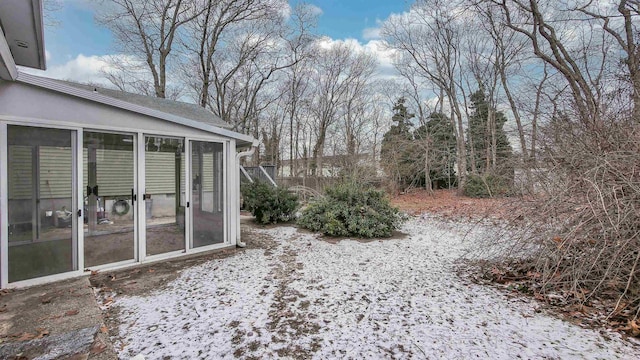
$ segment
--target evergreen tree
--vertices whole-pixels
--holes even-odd
[[[457,185],[457,180],[455,171],[456,151],[456,138],[453,124],[448,116],[442,113],[434,112],[429,117],[425,125],[421,126],[414,131],[414,137],[416,140],[420,139],[428,142],[430,177],[434,188],[447,188]],[[417,154],[417,159],[420,156],[424,157],[424,154]]]
[[[416,116],[408,112],[404,98],[400,98],[394,105],[394,113],[392,117],[394,124],[384,135],[381,145],[381,160],[383,169],[388,175],[394,179],[397,184],[405,185],[411,182],[414,176],[414,165],[412,145],[413,136],[411,132],[411,124],[410,119]]]
[[[471,95],[471,107],[473,111],[469,119],[469,124],[467,140],[467,144],[468,154],[470,158],[469,164],[470,170],[480,174],[491,173],[495,173],[499,175],[507,175],[513,172],[510,162],[512,154],[512,149],[504,129],[504,125],[507,119],[505,114],[491,107],[485,96],[484,89],[481,85],[480,89]],[[489,117],[491,111],[496,123],[491,123]],[[495,136],[495,150],[493,147],[493,139]]]

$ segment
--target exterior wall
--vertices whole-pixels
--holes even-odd
[[[17,82],[9,82],[0,80],[0,116],[36,120],[41,120],[45,122],[56,122],[73,126],[80,126],[90,129],[100,129],[106,127],[132,132],[144,131],[154,134],[177,134],[201,137],[210,137],[215,136],[209,132],[146,116],[50,90]]]

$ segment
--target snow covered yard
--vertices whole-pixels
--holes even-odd
[[[321,240],[315,235],[299,232],[294,227],[279,227],[253,231],[254,235],[273,238],[268,249],[250,249],[231,257],[214,260],[183,270],[179,276],[165,287],[145,296],[124,296],[114,298],[119,311],[120,335],[114,342],[124,359],[141,353],[148,359],[168,357],[189,359],[200,358],[352,358],[435,358],[439,359],[486,358],[496,359],[531,358],[637,359],[640,349],[615,333],[600,334],[535,311],[536,303],[527,300],[510,298],[492,288],[469,284],[455,274],[454,262],[469,248],[474,246],[473,234],[465,237],[464,229],[422,217],[414,217],[402,229],[408,236],[402,239],[365,242],[344,240],[334,244]]]

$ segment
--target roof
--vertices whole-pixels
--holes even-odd
[[[44,70],[46,69],[44,45],[44,33],[42,4],[42,0],[2,0],[0,3],[0,52],[0,66],[4,66],[4,70],[6,70],[8,63],[12,61],[17,65]],[[2,53],[4,47],[8,47],[10,54]],[[7,59],[12,56],[12,60]]]
[[[77,88],[93,92],[116,99],[181,117],[224,128],[231,128],[231,125],[226,122],[209,110],[196,104],[155,97],[136,94],[113,89],[102,88],[92,85],[59,80],[54,81]]]
[[[165,99],[157,99],[145,96],[137,95],[114,90],[102,89],[86,85],[51,79],[19,72],[16,82],[38,87],[88,100],[94,102],[148,116],[216,134],[236,140],[236,147],[257,146],[258,141],[251,136],[232,131],[216,124],[215,116],[207,110],[200,108],[196,105],[177,102]],[[205,120],[201,111],[205,111],[210,118]],[[123,100],[126,94],[127,101]],[[142,104],[147,101],[147,105]]]

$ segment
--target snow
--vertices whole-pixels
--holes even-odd
[[[148,358],[319,358],[359,359],[364,358],[436,358],[445,359],[478,358],[505,359],[521,358],[604,359],[638,357],[638,347],[615,333],[585,329],[536,311],[536,302],[521,298],[510,298],[493,288],[470,284],[455,274],[455,261],[474,245],[474,238],[483,229],[451,225],[424,216],[411,219],[402,230],[409,235],[402,239],[365,242],[345,240],[332,244],[291,227],[281,227],[253,231],[259,236],[270,236],[276,241],[272,249],[249,249],[235,256],[211,261],[185,270],[165,288],[144,296],[125,296],[114,299],[120,310],[120,335],[116,341],[122,359],[141,354]]]

